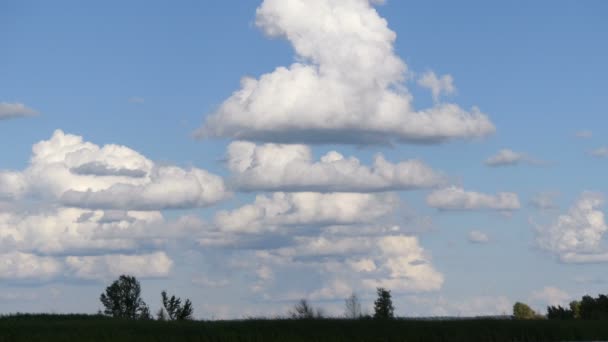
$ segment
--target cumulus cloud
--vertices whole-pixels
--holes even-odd
[[[10,253],[0,254],[0,279],[7,280],[31,280],[29,279],[43,280],[51,278],[59,274],[62,270],[62,264],[53,258],[49,257],[39,256],[33,254],[18,252],[12,252]]]
[[[546,225],[540,225],[536,227],[537,235],[537,242],[540,247],[559,256],[561,261],[569,263],[602,262],[608,261],[608,253],[602,245],[602,238],[608,227],[605,220],[604,214],[600,209],[603,204],[603,195],[585,191],[567,213],[560,215],[552,224]]]
[[[595,157],[601,158],[605,158],[608,157],[608,147],[600,147],[590,152],[591,155]]]
[[[273,191],[371,192],[379,191],[416,189],[432,187],[445,183],[445,177],[422,162],[417,160],[411,160],[395,163],[388,162],[381,154],[375,157],[374,164],[370,167],[361,164],[359,160],[353,157],[347,158],[337,152],[332,151],[321,157],[320,161],[314,161],[310,147],[303,145],[288,145],[266,144],[259,146],[252,143],[239,141],[231,143],[228,148],[228,166],[232,173],[235,185],[239,190],[252,191],[256,190]]]
[[[314,269],[332,277],[324,277],[321,286],[309,292],[308,298],[330,300],[343,299],[355,290],[361,292],[372,292],[380,286],[389,288],[396,293],[435,291],[441,288],[444,280],[443,275],[433,267],[430,255],[420,244],[417,237],[396,234],[362,237],[341,236],[330,234],[325,234],[315,237],[298,237],[293,246],[257,252],[257,257],[274,267],[278,266]]]
[[[156,252],[151,254],[131,255],[119,254],[96,256],[68,256],[66,259],[66,264],[69,271],[76,277],[81,279],[102,280],[112,279],[123,274],[127,274],[142,278],[166,277],[170,272],[173,265],[173,261],[168,256],[165,252]]]
[[[469,232],[468,236],[468,240],[473,243],[483,244],[489,242],[489,238],[487,234],[483,232],[476,230],[474,230]]]
[[[9,251],[17,251],[50,255],[77,255],[113,253],[130,251],[140,248],[161,247],[166,245],[171,241],[184,241],[205,235],[208,225],[198,218],[186,216],[171,220],[165,219],[160,212],[114,211],[90,210],[75,208],[58,208],[54,209],[30,210],[24,212],[0,211],[0,250]]]
[[[254,202],[231,211],[221,211],[216,214],[215,223],[220,230],[236,232],[257,233],[268,231],[276,231],[286,226],[327,225],[336,224],[349,224],[374,221],[393,211],[398,203],[397,197],[391,194],[383,194],[331,193],[327,194],[308,192],[300,193],[275,193],[270,197],[263,195],[258,195]]]
[[[433,71],[428,71],[421,76],[418,80],[418,84],[422,87],[426,88],[431,90],[434,101],[438,102],[440,95],[448,95],[452,94],[457,90],[453,84],[453,79],[451,75],[445,75],[438,77]]]
[[[279,67],[257,79],[248,77],[242,79],[240,88],[221,104],[217,110],[208,116],[205,123],[196,133],[201,137],[227,137],[245,140],[279,142],[323,143],[328,142],[361,144],[403,142],[432,143],[458,138],[482,137],[495,132],[495,127],[485,114],[476,108],[465,110],[454,104],[439,103],[430,108],[419,110],[414,109],[412,96],[405,87],[404,82],[407,66],[394,52],[395,33],[388,28],[386,20],[379,16],[368,0],[347,0],[343,1],[323,0],[306,1],[298,0],[265,0],[256,11],[256,25],[271,37],[287,38],[295,50],[297,62],[288,67]],[[445,83],[441,89],[445,91]]]
[[[38,112],[32,109],[21,103],[16,103],[0,102],[0,120],[21,117],[34,116],[38,114]]]
[[[125,146],[113,145],[100,146],[83,141],[83,137],[67,134],[57,129],[49,140],[42,141],[34,145],[30,164],[24,171],[0,171],[0,197],[17,198],[27,195],[55,200],[59,199],[64,205],[83,208],[133,210],[155,210],[179,208],[194,208],[208,206],[226,198],[228,194],[222,178],[199,168],[184,169],[174,166],[158,165],[137,152]]]
[[[508,192],[501,192],[495,195],[491,195],[472,191],[467,191],[458,187],[453,186],[447,188],[436,190],[429,194],[426,199],[427,204],[432,207],[443,210],[474,210],[487,209],[505,211],[517,210],[521,207],[517,194]]]

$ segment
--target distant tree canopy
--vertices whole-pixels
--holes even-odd
[[[530,308],[527,304],[519,302],[516,302],[513,307],[513,317],[516,319],[533,319],[538,318],[538,316],[535,311]]]
[[[383,288],[377,288],[377,298],[374,303],[374,319],[394,319],[394,307],[392,303],[391,295],[390,291]]]
[[[118,279],[105,289],[105,292],[101,294],[100,299],[104,307],[104,314],[117,318],[130,319],[150,319],[150,313],[148,307],[141,297],[141,289],[139,281],[135,277],[126,275],[121,275]]]
[[[162,303],[164,308],[159,311],[158,318],[160,320],[167,320],[167,318],[170,320],[187,320],[192,319],[193,309],[191,301],[188,299],[182,304],[180,298],[174,296],[174,295],[169,298],[166,291],[161,292]]]
[[[608,319],[608,296],[600,294],[596,299],[590,296],[585,296],[579,301],[573,301],[569,304],[569,308],[558,306],[549,306],[547,309],[547,318],[552,319]]]

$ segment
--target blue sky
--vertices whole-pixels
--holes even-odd
[[[608,128],[603,97],[608,74],[605,19],[608,7],[603,1],[464,2],[321,0],[309,1],[108,2],[86,5],[77,1],[11,1],[0,3],[0,137],[0,253],[7,262],[0,269],[0,311],[95,312],[99,307],[98,297],[106,284],[122,272],[135,273],[142,282],[145,300],[156,310],[162,288],[193,299],[197,318],[215,318],[283,314],[295,300],[303,297],[339,316],[344,300],[354,290],[371,310],[375,285],[392,289],[399,315],[470,315],[508,312],[516,300],[528,302],[537,309],[601,291],[607,280],[601,273],[608,261],[604,198],[607,194]]]

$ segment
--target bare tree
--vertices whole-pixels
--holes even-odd
[[[306,299],[302,299],[295,304],[293,309],[289,311],[289,316],[294,319],[317,319],[323,317],[323,313],[321,309],[315,309],[310,305]]]
[[[345,300],[345,317],[349,319],[357,319],[362,317],[361,303],[356,293],[352,293],[351,296],[346,299]]]

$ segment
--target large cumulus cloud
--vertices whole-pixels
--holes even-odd
[[[368,0],[265,0],[257,10],[256,23],[268,36],[285,38],[292,44],[298,61],[288,67],[280,67],[258,78],[244,77],[240,87],[212,113],[197,133],[203,137],[225,137],[258,141],[322,143],[327,142],[345,143],[436,142],[457,138],[482,137],[496,130],[488,117],[476,108],[465,110],[454,104],[438,103],[432,107],[420,110],[414,108],[412,96],[405,87],[406,65],[394,52],[395,33],[389,29],[386,20],[379,16]]]
[[[42,141],[34,145],[30,164],[24,171],[0,171],[0,198],[20,198],[26,196],[50,199],[59,199],[64,205],[76,207],[129,210],[155,210],[179,208],[196,208],[211,205],[227,197],[228,193],[221,177],[197,168],[184,169],[179,167],[159,165],[128,147],[117,145],[100,146],[84,141],[82,137],[65,133],[57,129],[49,140]]]

